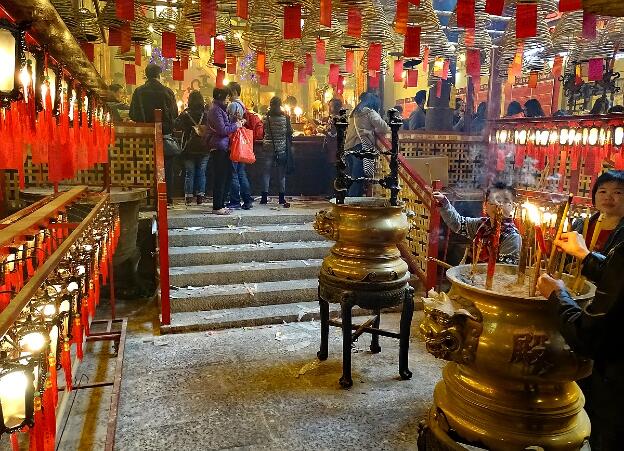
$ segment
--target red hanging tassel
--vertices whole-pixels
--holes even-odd
[[[30,434],[31,446],[34,437],[35,449],[38,451],[46,451],[45,446],[44,436],[45,428],[45,422],[43,417],[42,408],[42,402],[40,396],[37,395],[34,399],[34,426],[31,427],[31,436]]]
[[[316,56],[317,64],[324,65],[326,61],[325,58],[326,51],[325,50],[325,41],[319,38],[318,38],[316,42]]]
[[[70,344],[68,340],[65,340],[63,344],[63,349],[61,355],[61,365],[62,365],[65,377],[66,385],[65,387],[67,392],[70,392],[72,389],[72,372],[71,363]]]
[[[51,354],[48,357],[49,371],[50,373],[49,378],[52,384],[52,391],[54,399],[54,403],[55,409],[58,404],[58,385],[57,378],[56,357]]]
[[[306,57],[306,72],[308,76],[311,76],[313,73],[313,59],[311,54],[307,52]]]
[[[407,73],[407,78],[406,83],[407,87],[417,87],[418,83],[418,70],[408,70]]]
[[[116,12],[116,17],[121,20],[126,21],[134,21],[134,0],[115,0]]]
[[[125,81],[127,85],[135,85],[137,84],[136,79],[136,66],[133,64],[125,64]]]
[[[55,447],[56,429],[56,415],[54,403],[54,396],[51,389],[52,385],[51,381],[48,379],[45,384],[45,389],[43,395],[43,407],[42,411],[44,418],[45,429],[44,434],[44,445],[46,450],[54,451]]]
[[[597,16],[587,11],[583,11],[582,34],[583,38],[591,40],[596,39],[597,33]]]
[[[214,44],[214,54],[213,56],[214,64],[217,65],[225,66],[226,62],[225,40],[215,39]]]
[[[89,316],[88,301],[82,300],[81,307],[81,313],[80,311],[81,321],[80,323],[82,327],[80,331],[84,331],[84,334],[88,336],[90,333],[90,325]],[[78,339],[74,335],[74,340]]]
[[[81,325],[80,315],[76,315],[74,322],[73,331],[74,339],[76,346],[77,356],[79,360],[83,360],[83,329]],[[84,319],[87,320],[87,318]]]
[[[339,76],[339,65],[337,64],[330,64],[329,77],[328,81],[330,85],[335,86],[337,85]]]
[[[578,10],[582,9],[582,0],[560,0],[559,3],[559,12],[569,12]]]
[[[485,11],[487,13],[492,15],[503,16],[504,0],[486,0]]]
[[[184,81],[184,71],[181,66],[181,62],[179,61],[173,61],[172,68],[172,79],[175,81]],[[219,87],[221,86],[216,86]]]
[[[20,451],[19,440],[18,442],[17,432],[10,434],[10,439],[11,443],[12,451]]]
[[[404,35],[406,32],[409,10],[408,0],[397,0],[396,7],[395,23],[394,28],[396,33]]]
[[[218,88],[222,88],[224,87],[225,73],[226,72],[221,69],[218,69],[217,72],[216,83],[216,87]]]
[[[166,58],[176,58],[176,34],[172,32],[162,32],[162,56]]]
[[[354,73],[354,51],[352,50],[347,50],[345,53],[346,58],[345,59],[345,69],[347,73]]]
[[[381,43],[372,43],[369,45],[368,56],[368,72],[373,71],[377,72],[380,71],[382,52]]]
[[[236,56],[228,56],[227,59],[227,73],[231,75],[236,75],[237,71],[237,61]]]

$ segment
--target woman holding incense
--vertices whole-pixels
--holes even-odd
[[[560,332],[573,351],[594,360],[593,371],[588,381],[590,396],[586,398],[585,408],[590,418],[592,427],[590,441],[592,451],[622,450],[622,440],[621,435],[624,430],[624,416],[621,411],[624,400],[624,336],[621,330],[624,316],[624,278],[621,273],[624,266],[624,241],[614,245],[607,254],[590,252],[582,235],[576,232],[562,234],[561,239],[555,241],[555,245],[568,254],[582,261],[582,274],[596,284],[596,294],[592,302],[583,309],[576,302],[563,282],[544,274],[538,281],[538,288],[542,295],[557,305]]]
[[[592,190],[592,202],[598,212],[591,216],[585,235],[585,239],[588,249],[597,251],[606,254],[612,248],[624,240],[624,171],[609,170],[598,177]],[[573,230],[582,233],[584,229],[584,220],[573,223]]]
[[[440,208],[440,215],[448,227],[453,231],[473,241],[473,261],[482,262],[488,262],[489,254],[496,227],[493,219],[496,215],[498,209],[502,210],[501,231],[497,261],[501,263],[517,264],[519,259],[521,244],[521,236],[513,221],[513,214],[516,197],[515,189],[502,183],[497,183],[488,189],[485,196],[487,216],[478,218],[461,216],[450,203],[444,194],[434,191],[433,196]]]

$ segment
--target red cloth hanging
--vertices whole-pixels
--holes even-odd
[[[176,58],[176,34],[173,32],[168,32],[164,31],[162,34],[162,56],[166,58]]]
[[[352,50],[347,50],[345,53],[345,71],[348,73],[354,73],[354,51]]]
[[[368,71],[376,71],[376,72],[380,71],[382,54],[382,47],[380,43],[372,43],[369,45],[368,56]]]
[[[537,36],[537,3],[518,3],[516,6],[516,39],[523,39]]]
[[[339,74],[339,65],[337,64],[330,64],[329,77],[328,81],[330,85],[336,86],[338,82]]]
[[[409,0],[409,4],[410,3],[417,7],[420,6],[420,0]]]
[[[136,66],[133,64],[125,64],[125,78],[126,84],[131,85],[136,85]]]
[[[181,62],[179,60],[177,61],[173,61],[172,68],[172,79],[175,81],[184,81],[184,71],[181,66]]]
[[[135,44],[135,60],[134,64],[140,66],[142,63],[142,48],[141,44]]]
[[[120,46],[121,44],[121,30],[118,28],[111,28],[113,27],[109,28],[109,34],[108,45],[111,46]]]
[[[348,8],[347,29],[347,35],[357,38],[361,38],[362,26],[362,14],[360,9],[352,7]]]
[[[66,338],[62,343],[61,360],[61,364],[64,372],[65,380],[65,384],[66,392],[71,392],[73,387],[72,380],[71,359],[70,350],[70,346],[69,342]]]
[[[418,70],[408,70],[407,73],[407,79],[406,83],[407,87],[417,87],[418,83]]]
[[[200,0],[200,25],[203,32],[210,36],[216,36],[217,8],[217,0]]]
[[[498,16],[502,16],[503,12],[504,4],[504,0],[486,0],[485,11],[485,12],[489,14]]]
[[[236,12],[237,16],[245,20],[247,20],[249,16],[248,7],[248,0],[237,0],[237,7]]]
[[[303,84],[307,83],[307,70],[305,66],[299,66],[297,72],[298,78],[298,82],[299,84]]]
[[[87,57],[90,62],[94,62],[94,45],[93,43],[85,42],[81,42],[81,46],[83,51]]]
[[[465,31],[464,40],[465,46],[469,48],[474,46],[475,30],[473,29],[466,29]]]
[[[574,11],[582,9],[582,0],[559,0],[559,12],[567,12]]]
[[[437,80],[436,85],[436,97],[439,98],[441,97],[442,87],[442,82],[441,80]]]
[[[259,52],[257,53],[256,64],[256,72],[260,73],[264,73],[266,68],[266,54],[263,52]]]
[[[450,60],[446,59],[443,64],[441,76],[442,79],[447,80],[448,78],[449,71],[450,65]]]
[[[313,59],[311,54],[307,52],[306,57],[306,71],[308,76],[311,76],[313,73]]]
[[[588,66],[588,81],[597,81],[602,80],[603,76],[604,64],[604,59],[600,58],[589,59]]]
[[[425,46],[423,54],[422,63],[422,71],[426,74],[430,73],[429,72],[429,58],[430,50],[428,46]]]
[[[227,59],[227,73],[231,75],[235,75],[237,72],[237,60],[236,56],[228,56]]]
[[[293,4],[295,5],[284,6],[284,22],[283,33],[284,39],[301,39],[301,4]]]
[[[269,76],[269,72],[265,67],[265,71],[263,73],[259,73],[258,75],[259,83],[260,85],[267,86],[268,84]]]
[[[283,61],[282,64],[282,68],[281,81],[287,83],[292,83],[294,79],[294,62],[292,61]]]
[[[116,17],[121,20],[128,21],[134,21],[134,0],[115,0]]]
[[[396,11],[394,28],[396,33],[404,35],[406,32],[409,8],[408,0],[397,0],[396,7]]]
[[[586,11],[583,11],[582,34],[583,38],[592,40],[596,38],[597,34],[596,30],[597,30],[597,16]]]
[[[403,56],[407,58],[412,57],[416,57],[420,56],[420,47],[421,31],[421,27],[408,26],[405,34],[404,43]]]
[[[317,64],[325,65],[325,59],[326,52],[325,47],[325,41],[319,38],[318,38],[316,42],[316,56]]]
[[[120,47],[120,52],[125,53],[130,52],[132,44],[131,40],[132,34],[131,27],[130,23],[125,23],[120,29],[121,36]]]
[[[394,82],[402,82],[403,80],[403,61],[400,59],[398,59],[394,61],[393,79]]]
[[[197,46],[211,46],[211,35],[202,28],[201,24],[194,25],[195,38],[195,42]]]
[[[331,0],[320,0],[320,13],[319,24],[329,28],[331,28],[332,7]]]
[[[216,87],[218,88],[222,88],[224,87],[225,71],[221,69],[218,69],[217,71],[216,82]]]
[[[458,0],[456,8],[457,18],[457,26],[464,28],[475,28],[475,0]]]
[[[337,95],[342,96],[344,92],[344,88],[345,82],[344,77],[341,75],[339,75],[338,80],[336,87],[336,91]]]
[[[562,72],[563,57],[560,55],[556,55],[554,60],[552,72],[553,79],[557,79],[561,76]]]
[[[182,55],[180,59],[180,66],[182,70],[188,70],[189,66],[189,59],[188,55]]]
[[[214,39],[214,64],[217,65],[225,66],[226,62],[225,40],[219,39]]]

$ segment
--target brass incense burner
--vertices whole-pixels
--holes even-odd
[[[591,361],[572,353],[558,330],[556,305],[540,297],[515,296],[509,289],[502,292],[489,291],[470,283],[470,264],[449,269],[446,276],[453,285],[448,295],[441,293],[425,300],[425,318],[420,327],[428,351],[435,356],[450,361],[443,370],[443,380],[438,383],[434,392],[434,402],[419,438],[419,449],[433,449],[464,450],[462,443],[494,450],[520,450],[535,447],[551,450],[579,450],[590,435],[590,422],[583,408],[584,396],[574,381],[591,374]],[[576,299],[585,302],[593,297],[596,288],[587,282]],[[497,274],[516,274],[517,266],[497,265]],[[477,272],[485,272],[485,265],[477,265]]]
[[[378,154],[370,151],[364,152],[346,152],[344,148],[344,137],[348,123],[344,109],[335,121],[338,133],[337,178],[335,182],[336,192],[336,201],[331,210],[324,210],[317,214],[314,228],[321,235],[336,242],[323,262],[319,277],[319,299],[321,322],[321,344],[318,356],[320,360],[328,359],[328,337],[330,325],[341,327],[343,332],[343,374],[340,380],[341,387],[348,388],[353,384],[351,376],[351,346],[364,332],[372,335],[370,350],[374,353],[380,352],[379,335],[400,339],[399,372],[402,379],[408,379],[412,376],[408,368],[408,354],[410,327],[413,311],[413,289],[407,284],[410,276],[407,265],[402,259],[397,246],[407,235],[409,227],[407,218],[398,200],[398,131],[403,122],[393,109],[389,113],[392,132],[392,149],[385,154],[390,155],[390,173],[380,180],[362,178],[356,179],[346,173],[345,156],[352,153],[358,158],[379,158]],[[389,199],[360,197],[346,198],[347,189],[355,180],[378,184],[391,190]],[[403,308],[399,333],[379,329],[381,309],[402,304]],[[373,310],[374,316],[361,325],[352,325],[352,311],[353,306]],[[329,319],[329,303],[340,303],[341,322]]]

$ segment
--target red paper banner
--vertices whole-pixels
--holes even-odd
[[[475,31],[474,29],[466,29],[464,37],[465,46],[469,48],[474,47]]]
[[[582,9],[582,0],[559,0],[559,11],[563,13],[563,12],[567,12],[574,11]]]
[[[444,60],[441,77],[442,79],[447,80],[448,78],[449,70],[450,66],[450,62],[447,58],[446,60]]]
[[[120,49],[121,52],[124,53],[130,52],[132,43],[131,40],[132,33],[131,31],[131,27],[130,23],[125,23],[120,29],[121,36]]]
[[[176,58],[176,34],[172,32],[162,32],[162,53],[163,57],[168,58]]]
[[[142,48],[141,44],[135,44],[135,60],[134,64],[140,66],[142,63]]]
[[[214,39],[214,65],[220,65],[225,66],[226,60],[225,44],[225,40],[219,39]]]
[[[225,71],[221,69],[218,69],[217,71],[216,82],[216,87],[220,88],[224,88]]]
[[[396,9],[395,21],[394,28],[396,33],[404,35],[406,31],[409,9],[408,0],[397,0]]]
[[[429,67],[428,69],[429,62],[429,58],[430,50],[428,46],[427,45],[424,49],[422,61],[422,69],[425,74],[429,74]]]
[[[228,56],[227,59],[227,73],[231,75],[235,75],[237,72],[237,60],[236,56]]]
[[[604,60],[600,58],[589,59],[588,66],[588,81],[598,81],[603,79]]]
[[[371,76],[369,73],[368,82],[368,87],[374,89],[380,88],[379,87],[379,73],[377,72],[375,72],[374,76]]]
[[[195,38],[195,42],[197,46],[211,46],[211,35],[204,30],[201,24],[194,25]]]
[[[189,59],[188,55],[183,55],[180,59],[180,65],[183,70],[187,70],[189,67]]]
[[[264,72],[258,73],[258,78],[259,84],[264,86],[268,85],[269,76],[269,72],[265,67]]]
[[[583,21],[582,28],[583,34],[583,38],[592,40],[596,38],[597,20],[596,15],[590,13],[586,11],[583,11]]]
[[[345,58],[346,56],[345,63],[345,71],[348,73],[354,73],[354,51],[352,50],[347,50],[345,53]]]
[[[417,87],[418,83],[418,70],[409,70],[407,71],[407,75],[406,86],[409,87]]]
[[[329,28],[331,28],[331,24],[332,8],[331,0],[320,0],[320,13],[319,24]]]
[[[403,61],[400,59],[394,61],[393,81],[396,82],[402,82],[403,80]]]
[[[440,98],[442,91],[442,82],[441,80],[437,80],[436,85],[436,97],[439,98]]]
[[[487,13],[493,15],[502,16],[503,12],[504,4],[504,0],[486,0],[485,11]]]
[[[371,43],[369,47],[368,53],[367,58],[368,56],[368,71],[379,71],[381,64],[381,57],[382,49],[381,44],[377,43]]]
[[[466,73],[474,79],[480,80],[481,60],[481,55],[479,49],[468,49],[466,53]],[[446,60],[445,63],[446,66]]]
[[[211,36],[216,36],[217,9],[217,0],[200,0],[200,25],[203,32]]]
[[[537,36],[537,4],[533,3],[518,3],[516,7],[516,39],[523,39]]]
[[[111,46],[117,46],[121,45],[121,30],[118,28],[109,28],[109,34],[108,45]]]
[[[184,81],[184,70],[182,69],[181,62],[179,61],[173,61],[172,68],[172,77],[174,81]]]
[[[533,71],[529,74],[528,83],[528,87],[533,89],[537,87],[538,81],[538,72],[534,71]]]
[[[336,86],[336,93],[340,96],[342,96],[343,95],[345,82],[344,78],[341,74],[338,78],[338,82]]]
[[[121,20],[128,21],[134,21],[134,0],[115,0],[116,13],[116,17]]]
[[[299,84],[303,84],[307,83],[307,70],[305,66],[299,66],[298,69],[297,73],[298,75],[298,82]]]
[[[87,57],[90,62],[94,62],[94,45],[93,43],[85,42],[81,42],[81,46],[83,51]]]
[[[127,85],[136,85],[136,68],[134,64],[125,64],[125,80]]]
[[[420,0],[409,0],[409,4],[410,3],[417,7],[420,6]]]
[[[284,6],[284,39],[301,39],[301,4],[296,4],[291,6]]]
[[[306,71],[308,76],[311,76],[313,73],[313,59],[311,54],[307,53],[306,56]]]
[[[475,29],[475,0],[458,0],[456,8],[457,16],[457,23],[458,27]]]
[[[329,77],[329,84],[334,86],[338,83],[339,73],[339,65],[337,64],[330,64]]]
[[[325,41],[321,39],[317,39],[316,44],[316,59],[318,64],[324,65],[325,63]]]
[[[249,16],[248,7],[248,0],[237,0],[237,16],[243,19],[247,20]]]
[[[362,14],[360,9],[351,7],[348,11],[347,28],[347,35],[353,37],[360,38],[362,30]]]
[[[404,45],[403,56],[407,58],[412,57],[416,57],[420,56],[420,49],[421,27],[408,26],[406,32],[404,41]]]
[[[563,57],[560,55],[556,55],[554,59],[554,61],[552,71],[552,75],[554,79],[558,79],[561,76],[562,72]]]
[[[287,83],[292,83],[294,79],[294,62],[292,61],[283,61],[282,64],[282,68],[281,81]]]
[[[258,52],[257,54],[256,67],[256,71],[259,73],[263,73],[265,72],[266,64],[266,54],[263,52]]]

